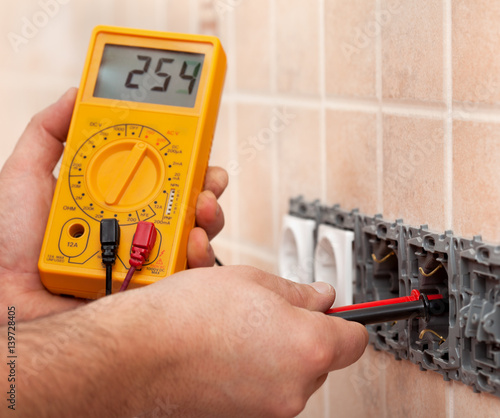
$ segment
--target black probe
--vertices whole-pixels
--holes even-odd
[[[118,221],[112,217],[107,219],[102,219],[100,226],[100,238],[102,254],[102,261],[106,268],[106,295],[110,295],[112,292],[112,267],[114,264],[116,259],[116,255],[120,239],[120,229]]]
[[[365,325],[406,319],[421,318],[428,322],[432,316],[437,316],[442,315],[447,311],[445,303],[442,298],[434,298],[430,300],[426,294],[420,294],[418,300],[414,301],[395,303],[357,309],[342,310],[337,312],[328,311],[327,315],[338,317],[351,321],[357,322]],[[356,305],[352,305],[351,308],[355,308]]]

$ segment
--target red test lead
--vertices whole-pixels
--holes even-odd
[[[449,310],[441,294],[429,295],[422,294],[417,290],[413,290],[410,296],[377,301],[352,305],[328,310],[326,314],[332,316],[340,317],[347,320],[358,322],[364,325],[391,321],[395,321],[403,319],[423,318],[427,323],[432,316],[438,316],[444,314]]]
[[[142,221],[138,222],[132,245],[130,262],[130,268],[121,286],[120,291],[126,290],[136,269],[142,267],[143,264],[148,257],[155,243],[157,235],[156,229],[153,223],[149,222]]]
[[[351,310],[355,310],[359,309],[376,307],[381,306],[395,304],[399,303],[408,302],[418,301],[420,297],[420,292],[416,289],[412,289],[410,296],[399,297],[369,302],[361,303],[333,308],[326,311],[326,314],[336,313]],[[430,295],[427,295],[428,300],[442,299],[444,297],[439,294],[434,294]]]

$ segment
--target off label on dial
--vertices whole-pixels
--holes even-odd
[[[152,202],[166,187],[166,167],[172,164],[167,147],[172,143],[168,138],[150,127],[134,124],[122,124],[106,128],[96,133],[84,142],[77,151],[71,163],[69,175],[69,187],[75,203],[90,217],[98,221],[103,218],[116,217],[122,225],[132,224],[153,218],[157,215],[158,210]],[[161,218],[164,213],[159,213]]]

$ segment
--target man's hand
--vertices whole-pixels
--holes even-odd
[[[59,101],[33,117],[0,174],[0,277],[0,307],[11,303],[19,306],[19,319],[29,319],[73,308],[83,303],[81,300],[64,298],[53,295],[45,289],[40,280],[37,264],[56,182],[52,173],[63,151],[76,96],[77,89],[70,89]],[[225,170],[212,166],[207,172],[204,191],[199,196],[196,211],[197,226],[191,233],[188,245],[188,263],[190,267],[212,266],[214,262],[214,254],[209,242],[223,227],[224,217],[217,200],[227,186],[228,178]]]
[[[365,349],[368,339],[366,329],[359,324],[323,314],[333,303],[335,295],[333,288],[326,284],[303,285],[294,283],[253,268],[241,267],[218,267],[188,270],[146,287],[104,298],[76,310],[22,324],[23,345],[22,372],[19,376],[27,395],[19,405],[21,415],[57,418],[66,416],[147,417],[165,416],[174,417],[293,417],[301,411],[310,395],[322,385],[329,371],[345,367],[358,359]],[[0,341],[6,338],[6,332],[0,332]],[[55,336],[60,343],[53,345]]]

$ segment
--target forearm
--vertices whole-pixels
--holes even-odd
[[[17,332],[18,396],[16,408],[22,416],[60,417],[95,416],[120,417],[135,416],[155,407],[155,401],[161,395],[155,392],[159,386],[155,380],[162,377],[159,373],[168,363],[168,349],[163,342],[155,341],[158,336],[153,327],[147,328],[148,320],[145,316],[147,300],[141,295],[132,293],[98,301],[69,312],[19,324]],[[162,345],[161,359],[153,348]],[[4,339],[8,332],[2,328],[1,334]]]
[[[17,408],[21,416],[60,417],[103,417],[170,416],[189,417],[212,416],[220,418],[294,416],[300,412],[308,398],[322,383],[328,372],[346,366],[360,357],[367,342],[367,331],[360,325],[322,314],[333,302],[333,292],[319,293],[310,286],[296,284],[248,267],[225,267],[188,270],[146,287],[108,297],[75,310],[30,322],[23,322],[17,332],[18,377]],[[5,327],[0,332],[0,346],[7,347]],[[3,362],[3,376],[8,376],[7,363]]]

